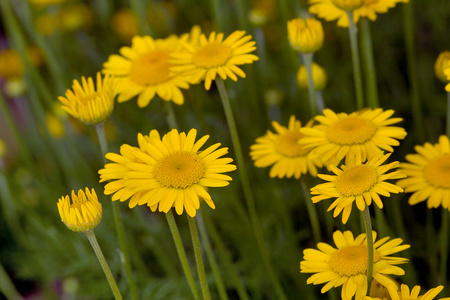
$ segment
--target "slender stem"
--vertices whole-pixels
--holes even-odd
[[[441,268],[440,281],[443,285],[447,283],[447,271],[448,253],[449,227],[449,212],[447,209],[443,209],[442,211],[441,238],[440,249],[441,247],[441,259],[440,264]]]
[[[146,16],[147,9],[146,5],[146,1],[138,0],[130,0],[130,6],[134,12],[135,15],[137,20],[137,24],[139,24],[140,34],[154,36],[153,30],[152,29],[149,24],[148,19]]]
[[[193,295],[196,300],[200,299],[200,298],[196,283],[192,274],[187,258],[182,242],[180,234],[174,218],[172,210],[169,210],[165,215],[172,235],[176,248],[178,254],[182,265],[183,270]]]
[[[308,186],[304,177],[301,177],[301,183],[305,201],[307,210],[309,216],[312,229],[314,238],[314,239],[318,244],[322,240],[319,222],[317,211],[312,201],[311,202],[311,198]]]
[[[365,75],[365,82],[367,102],[368,106],[372,108],[376,108],[379,107],[376,72],[374,59],[373,48],[370,26],[370,21],[366,18],[360,18],[361,30],[361,39],[360,43],[362,52],[362,64]]]
[[[198,231],[196,222],[195,218],[188,216],[187,215],[191,235],[193,246],[197,267],[200,282],[201,290],[202,288],[203,299],[210,300],[211,298],[207,281],[205,269],[202,256],[200,243]]]
[[[248,175],[246,170],[244,158],[237,130],[228,96],[224,82],[221,78],[216,78],[216,83],[224,109],[236,157],[236,160],[246,203],[248,208],[251,221],[255,236],[266,270],[275,290],[278,299],[286,299],[286,297],[279,281],[276,275],[267,249],[265,246],[263,234],[257,213],[255,203],[251,189]]]
[[[308,90],[308,95],[310,111],[310,118],[312,118],[317,115],[318,109],[315,97],[315,91],[314,82],[313,78],[312,71],[313,53],[301,53],[301,56],[307,72]]]
[[[217,290],[218,288],[219,298],[222,300],[228,300],[228,297],[226,291],[217,262],[208,236],[208,232],[202,216],[202,212],[198,212],[196,219],[198,222],[198,226],[200,234],[200,237],[204,246],[208,260],[216,282]]]
[[[228,277],[231,282],[234,286],[240,299],[245,300],[250,300],[246,290],[241,279],[238,274],[229,253],[226,248],[222,239],[213,224],[210,217],[206,212],[202,214],[207,228],[217,248],[218,253],[223,264]],[[204,206],[201,206],[202,211]]]
[[[369,208],[366,204],[366,207],[362,213],[364,224],[366,235],[368,254],[368,263],[367,274],[368,286],[369,290],[368,293],[369,295],[372,278],[373,268],[373,247],[374,243],[373,242],[372,227],[370,214],[369,209]]]
[[[325,109],[325,105],[323,97],[323,92],[321,91],[316,91],[315,94],[317,108],[320,113]]]
[[[362,80],[361,73],[360,59],[359,56],[357,30],[356,24],[354,23],[353,16],[353,12],[348,10],[349,26],[349,35],[350,39],[352,60],[354,80],[356,96],[357,109],[359,110],[364,107],[364,101]]]
[[[127,241],[126,241],[124,228],[122,219],[120,214],[120,210],[117,202],[112,201],[113,216],[116,229],[118,235],[119,243],[123,258],[123,264],[126,275],[128,281],[132,299],[137,300],[139,299],[137,287],[133,274],[131,266],[130,257]],[[104,127],[104,122],[97,124],[96,123],[95,127],[100,145],[101,150],[103,158],[103,162],[106,163],[106,159],[105,156],[108,151],[108,147]]]
[[[417,32],[414,27],[415,21],[413,14],[413,8],[412,6],[414,1],[410,1],[402,5],[403,9],[404,31],[406,57],[407,61],[409,82],[411,89],[411,105],[414,129],[417,138],[421,141],[425,141],[425,135],[423,118],[420,98],[419,93],[419,86],[417,74],[417,63],[414,43],[415,45],[415,36]]]
[[[19,293],[15,287],[10,277],[1,264],[0,265],[0,292],[5,295],[7,299],[22,300],[24,299]]]
[[[94,232],[93,230],[89,230],[84,232],[88,239],[98,259],[107,279],[113,293],[115,299],[122,299],[122,297],[110,269],[106,260],[99,245]]]
[[[171,101],[168,101],[162,100],[164,107],[166,111],[166,118],[168,123],[171,128],[172,129],[176,129],[178,128],[178,124],[176,119],[175,114],[173,110],[173,106]]]

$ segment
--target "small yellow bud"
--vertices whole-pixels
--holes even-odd
[[[436,61],[434,66],[435,72],[436,77],[441,81],[445,83],[449,82],[449,80],[444,73],[446,69],[450,68],[450,51],[445,51],[441,53],[440,53]]]
[[[325,89],[328,80],[327,75],[324,69],[317,64],[313,62],[312,65],[312,74],[314,85],[314,90],[316,91],[320,91]],[[308,89],[308,78],[306,68],[303,64],[299,69],[297,73],[297,82],[300,88],[306,90]]]
[[[93,188],[90,192],[88,188],[85,188],[85,192],[80,189],[77,196],[73,190],[71,196],[72,204],[68,195],[60,198],[57,204],[59,213],[63,223],[71,230],[75,232],[85,232],[94,229],[100,222],[102,218],[102,206],[98,200],[95,190]]]
[[[324,33],[323,28],[321,22],[313,18],[309,18],[305,20],[299,18],[288,21],[287,27],[289,42],[294,49],[303,53],[311,53],[316,51],[320,49],[323,43],[324,37]]]

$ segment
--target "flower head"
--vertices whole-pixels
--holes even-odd
[[[273,165],[270,171],[270,178],[276,177],[281,178],[285,177],[290,178],[293,176],[298,180],[302,174],[309,173],[314,176],[317,174],[317,168],[322,166],[320,159],[311,160],[307,158],[309,150],[298,144],[298,140],[304,135],[300,132],[301,122],[297,120],[291,115],[288,127],[283,126],[274,120],[271,125],[275,128],[276,133],[269,131],[263,136],[256,139],[256,143],[250,147],[250,157],[254,160],[255,166],[261,168]]]
[[[394,114],[393,110],[384,111],[380,108],[354,112],[350,114],[342,113],[337,114],[329,109],[324,109],[323,114],[315,117],[319,124],[310,128],[303,128],[299,131],[306,135],[299,142],[307,148],[313,148],[308,157],[313,158],[320,157],[326,165],[333,164],[337,165],[343,158],[347,159],[351,156],[358,156],[362,162],[379,154],[380,148],[385,151],[393,152],[392,146],[399,146],[398,139],[402,139],[406,136],[406,132],[403,128],[390,126],[401,121],[401,118],[389,118]]]
[[[323,43],[324,37],[324,33],[323,28],[321,22],[313,18],[309,18],[305,20],[298,18],[288,21],[287,28],[289,41],[291,45],[294,49],[303,53],[310,53],[315,52],[320,49]]]
[[[450,51],[445,51],[440,53],[435,63],[434,68],[436,77],[441,81],[445,83],[449,82],[449,80],[445,74],[445,70],[449,68],[450,68]]]
[[[161,138],[157,130],[152,130],[148,136],[138,135],[139,148],[124,144],[120,149],[121,154],[109,153],[104,156],[114,163],[105,164],[105,168],[99,171],[101,182],[111,180],[105,187],[105,194],[114,194],[112,200],[124,201],[131,197],[129,207],[147,204],[153,212],[159,207],[159,211],[167,213],[173,206],[178,214],[182,214],[185,208],[189,216],[194,217],[200,205],[199,196],[214,210],[215,206],[207,189],[209,187],[226,187],[233,178],[222,173],[233,171],[237,168],[231,164],[232,159],[221,157],[228,152],[227,148],[219,148],[220,143],[215,144],[202,151],[199,150],[210,136],[205,136],[195,142],[197,132],[194,128],[187,134],[174,129]]]
[[[322,67],[317,64],[313,62],[312,65],[312,74],[314,85],[314,90],[317,91],[321,91],[325,89],[328,80],[327,75],[325,71]],[[306,90],[308,90],[308,78],[307,71],[305,65],[302,65],[299,69],[297,73],[297,82],[300,88]]]
[[[445,76],[446,75],[448,83],[445,88],[447,92],[450,92],[450,61],[449,64],[448,69],[447,67],[444,71]]]
[[[329,175],[319,174],[318,177],[329,182],[317,185],[311,189],[311,194],[315,195],[311,200],[316,203],[325,199],[336,198],[327,211],[334,209],[334,217],[339,215],[343,210],[342,223],[346,223],[351,213],[353,201],[361,212],[373,202],[381,209],[383,205],[379,195],[389,197],[391,193],[396,193],[403,192],[403,188],[387,182],[386,180],[403,178],[406,176],[399,171],[387,172],[399,166],[399,162],[393,162],[385,165],[381,165],[389,158],[390,154],[380,155],[371,159],[365,163],[361,163],[361,160],[356,159],[352,160],[346,165],[342,165],[340,169],[331,164],[330,169],[336,175]]]
[[[319,284],[326,283],[321,290],[323,294],[332,288],[342,286],[341,295],[341,299],[346,300],[351,300],[355,295],[355,299],[361,299],[366,295],[368,287],[366,274],[368,263],[366,234],[361,234],[354,238],[353,234],[349,231],[335,231],[333,235],[333,239],[337,249],[325,243],[320,243],[317,245],[318,249],[305,249],[303,252],[303,261],[300,262],[301,273],[315,273],[307,279],[307,284]],[[396,283],[386,275],[403,275],[404,271],[395,265],[406,263],[408,259],[397,257],[391,257],[390,255],[404,250],[410,247],[409,245],[401,245],[403,239],[397,238],[389,241],[389,236],[376,241],[377,233],[373,231],[374,253],[373,279],[394,292],[397,288]]]
[[[115,12],[111,19],[111,28],[118,36],[122,41],[127,43],[131,42],[132,38],[138,34],[138,23],[136,17],[132,9],[126,8],[122,8]]]
[[[218,75],[224,80],[229,77],[234,81],[238,79],[237,75],[243,78],[246,76],[244,72],[238,65],[250,64],[258,60],[258,56],[249,53],[256,50],[255,43],[252,39],[252,35],[245,35],[245,31],[235,31],[225,39],[223,33],[212,32],[208,38],[203,34],[201,34],[198,45],[183,43],[185,51],[172,54],[173,60],[170,60],[175,66],[170,69],[175,74],[190,75],[190,83],[197,83],[204,79],[204,83],[205,89],[209,90],[212,82]]]
[[[0,51],[0,77],[3,77],[7,79],[17,78],[23,75],[25,69],[23,60],[17,51],[11,48],[7,48]],[[26,54],[29,60],[33,65],[38,66],[42,65],[43,60],[41,52],[38,48],[34,47],[29,47]]]
[[[413,205],[427,200],[428,208],[436,208],[442,205],[442,207],[450,210],[450,145],[448,136],[443,135],[439,137],[439,142],[435,144],[426,143],[422,146],[415,146],[416,154],[409,154],[405,156],[408,163],[400,163],[400,170],[407,175],[407,178],[398,181],[396,184],[405,189],[405,193],[413,193],[409,199],[409,204]]]
[[[138,95],[137,102],[140,108],[146,107],[156,95],[166,101],[171,101],[180,105],[184,103],[184,97],[180,89],[187,89],[189,86],[186,76],[169,73],[172,65],[169,61],[171,54],[180,50],[179,37],[172,35],[165,39],[154,39],[149,36],[136,36],[132,39],[132,43],[131,47],[125,46],[119,50],[121,55],[112,54],[104,65],[103,73],[114,75],[121,79],[121,83],[118,93],[118,102],[125,102]]]
[[[433,288],[426,292],[424,295],[420,296],[419,295],[421,287],[417,285],[410,291],[409,287],[407,285],[403,284],[401,286],[401,290],[392,294],[391,295],[391,299],[394,300],[432,300],[443,290],[443,286],[441,285],[435,288]],[[363,300],[382,300],[387,298],[380,299],[382,298],[371,297],[367,296],[363,298],[365,299]],[[450,298],[441,298],[441,300],[447,299],[446,300],[450,299]]]
[[[102,79],[101,73],[97,73],[96,84],[96,88],[92,78],[88,76],[87,80],[83,75],[81,82],[74,80],[73,83],[72,90],[66,90],[66,97],[57,97],[63,104],[62,108],[74,117],[85,123],[93,125],[101,123],[107,119],[112,113],[114,105],[114,98],[116,94],[116,81],[111,76],[106,76]]]
[[[63,223],[71,230],[75,232],[83,232],[94,229],[100,222],[102,218],[102,206],[98,200],[98,198],[94,189],[90,191],[86,187],[84,192],[80,189],[77,196],[72,189],[71,200],[68,195],[60,198],[57,204],[58,210]]]
[[[348,27],[349,25],[347,10],[352,10],[355,23],[357,23],[360,18],[364,17],[374,21],[376,20],[378,14],[387,12],[389,8],[393,8],[398,2],[407,2],[410,0],[335,0],[309,0],[310,7],[309,8],[309,12],[323,18],[327,21],[339,20],[338,21],[337,25],[341,27]]]

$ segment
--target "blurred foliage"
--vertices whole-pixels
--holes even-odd
[[[306,285],[306,275],[298,273],[303,248],[315,246],[301,184],[293,179],[269,179],[267,169],[256,169],[248,156],[249,146],[270,127],[271,119],[285,124],[292,113],[305,124],[308,120],[307,92],[299,90],[295,76],[302,61],[289,46],[286,34],[287,19],[306,15],[306,1],[270,0],[258,1],[170,0],[162,1],[116,0],[68,1],[47,5],[33,4],[40,1],[3,0],[0,39],[0,52],[10,46],[23,55],[30,46],[39,48],[44,62],[39,66],[26,59],[19,86],[11,86],[12,78],[1,78],[0,137],[7,144],[0,175],[0,260],[19,292],[31,299],[111,299],[110,291],[101,269],[85,236],[69,231],[60,220],[56,206],[57,198],[86,186],[95,188],[104,209],[104,218],[96,230],[97,237],[125,299],[129,297],[127,283],[121,264],[109,197],[103,195],[97,171],[104,166],[94,129],[55,111],[55,102],[71,85],[72,80],[94,75],[111,54],[116,54],[121,46],[129,45],[131,34],[137,30],[157,38],[186,33],[195,23],[202,27],[203,32],[220,31],[228,34],[237,29],[247,30],[257,42],[259,61],[244,68],[248,78],[226,82],[251,178],[259,215],[267,246],[288,299],[327,299],[329,295],[320,295],[320,287]],[[433,65],[439,53],[449,49],[450,4],[448,0],[410,0],[412,4],[400,4],[370,24],[374,49],[380,107],[395,110],[409,134],[390,159],[403,161],[405,154],[413,152],[413,146],[428,141],[434,143],[445,130],[446,98],[443,84],[434,77]],[[120,207],[130,248],[132,264],[141,299],[192,299],[191,294],[183,273],[164,215],[152,212],[145,206],[130,210],[124,202]],[[211,234],[213,229],[222,241],[211,238],[228,295],[232,299],[238,298],[221,257],[225,253],[233,263],[251,299],[275,299],[257,249],[238,180],[233,180],[227,188],[210,191],[216,205],[215,211],[203,206],[202,212]],[[439,260],[438,243],[441,209],[427,210],[424,203],[412,207],[407,204],[408,194],[384,199],[384,211],[373,211],[375,229],[383,236],[400,237],[413,246],[404,254],[412,260],[405,268],[407,274],[398,280],[413,286],[417,283],[430,288],[443,283],[438,281]],[[326,42],[313,58],[327,71],[329,82],[323,93],[326,106],[336,111],[352,112],[355,108],[351,60],[347,28],[337,28],[335,22],[323,22]],[[181,131],[197,128],[199,136],[210,134],[209,144],[219,142],[233,150],[217,90],[205,91],[201,84],[184,91],[186,102],[181,106],[173,106]],[[155,98],[146,109],[139,109],[134,99],[116,106],[112,116],[106,123],[110,152],[117,152],[122,143],[136,145],[138,132],[148,134],[153,127],[164,133],[169,130],[161,100]],[[425,136],[417,134],[411,112],[411,84],[405,39],[407,30],[412,32],[418,89]],[[330,242],[334,229],[351,229],[356,235],[362,231],[358,215],[353,213],[346,227],[325,211],[329,203],[318,203],[317,207],[324,242]],[[187,221],[182,215],[176,217],[193,270],[195,266]],[[112,30],[118,27],[116,13],[129,8],[138,21],[133,25],[128,16],[122,32]],[[46,114],[53,114],[63,125],[65,135],[54,134],[52,120],[46,120]],[[212,274],[206,265],[213,300],[219,298]],[[405,23],[406,5],[412,5],[413,29]],[[257,8],[266,18],[257,22],[248,16]],[[318,179],[307,178],[309,187]],[[13,14],[5,10],[10,2]]]

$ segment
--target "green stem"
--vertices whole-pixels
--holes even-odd
[[[217,288],[219,293],[219,298],[222,300],[228,300],[228,297],[226,291],[217,262],[208,236],[208,232],[203,219],[201,211],[197,215],[198,226],[200,233],[200,237],[204,246],[208,260],[212,270],[216,283]]]
[[[173,106],[171,101],[166,101],[161,99],[162,102],[166,111],[166,118],[168,123],[171,128],[172,129],[176,129],[178,128],[178,124],[176,119],[175,114],[173,110]]]
[[[197,267],[200,282],[201,290],[202,288],[203,299],[210,300],[211,298],[207,281],[205,269],[202,256],[197,226],[195,218],[188,216],[187,215],[191,235],[193,246]]]
[[[203,206],[201,206],[203,213],[204,220],[210,234],[217,248],[217,250],[226,271],[227,275],[234,286],[240,299],[245,300],[250,300],[246,290],[241,279],[238,274],[229,253],[226,248],[222,239],[213,224],[210,217],[204,210]]]
[[[122,218],[121,218],[119,206],[117,202],[112,201],[113,216],[116,229],[118,235],[119,243],[122,254],[123,260],[123,264],[126,275],[128,281],[132,299],[137,300],[139,299],[137,287],[133,274],[131,266],[130,257],[127,241],[126,241],[124,228]],[[108,147],[104,127],[104,122],[97,124],[96,123],[95,127],[100,145],[101,150],[103,158],[103,161],[106,165],[106,160],[105,156],[108,151]]]
[[[2,265],[0,263],[0,292],[5,295],[7,299],[22,300],[24,299],[19,293],[15,287],[11,279],[8,274],[4,269]]]
[[[154,34],[149,24],[148,19],[146,13],[147,12],[146,1],[138,0],[130,0],[130,6],[134,12],[135,15],[137,20],[137,24],[139,24],[140,34],[143,35],[148,35],[153,36]]]
[[[360,43],[362,52],[362,64],[365,75],[365,82],[367,102],[368,106],[372,108],[375,108],[379,107],[376,72],[374,59],[372,39],[371,36],[370,23],[367,18],[360,18],[361,30],[361,39]]]
[[[420,98],[419,93],[419,87],[417,75],[417,69],[415,49],[414,45],[415,43],[414,38],[417,33],[414,27],[415,21],[413,14],[413,0],[402,5],[403,9],[404,31],[406,56],[408,68],[408,74],[411,90],[411,105],[413,121],[414,131],[417,137],[421,142],[425,140],[425,135],[423,118]]]
[[[349,28],[349,33],[351,49],[352,60],[354,80],[356,97],[357,110],[364,108],[364,104],[363,87],[362,82],[360,61],[359,54],[358,45],[357,28],[354,22],[353,17],[353,12],[348,10]]]
[[[311,200],[310,192],[307,184],[305,181],[305,179],[303,175],[301,178],[301,183],[305,201],[307,210],[309,216],[312,229],[314,238],[314,239],[318,244],[322,240],[320,228],[319,221],[316,208]]]
[[[187,258],[182,242],[180,234],[174,218],[172,210],[169,210],[165,215],[172,235],[176,248],[178,254],[182,265],[183,270],[193,295],[196,300],[200,299],[200,298],[196,283],[192,274]]]
[[[441,249],[441,259],[440,264],[441,268],[440,281],[445,287],[447,284],[447,268],[448,254],[449,226],[449,212],[447,209],[443,209],[442,212],[441,236],[440,251]]]
[[[255,203],[251,189],[248,175],[246,170],[244,158],[237,130],[232,111],[228,96],[224,82],[221,78],[216,78],[215,82],[219,92],[224,109],[234,148],[238,170],[240,175],[241,183],[244,192],[244,196],[247,206],[252,224],[252,226],[264,265],[268,274],[267,274],[273,286],[278,299],[287,299],[273,268],[267,248],[266,249],[261,227],[257,213]]]
[[[310,118],[312,118],[317,115],[318,110],[316,101],[315,96],[315,91],[314,82],[313,78],[312,71],[313,53],[301,53],[301,56],[307,72],[308,88],[308,95],[310,111]]]
[[[362,213],[364,224],[366,235],[368,254],[368,259],[367,276],[368,286],[369,290],[368,291],[368,295],[370,292],[370,288],[372,279],[373,267],[373,258],[374,246],[372,231],[371,217],[370,216],[369,208],[366,204],[366,207]]]
[[[122,299],[122,297],[110,269],[106,260],[99,245],[94,232],[93,230],[88,230],[84,232],[88,239],[98,259],[107,279],[113,293],[115,299]]]

